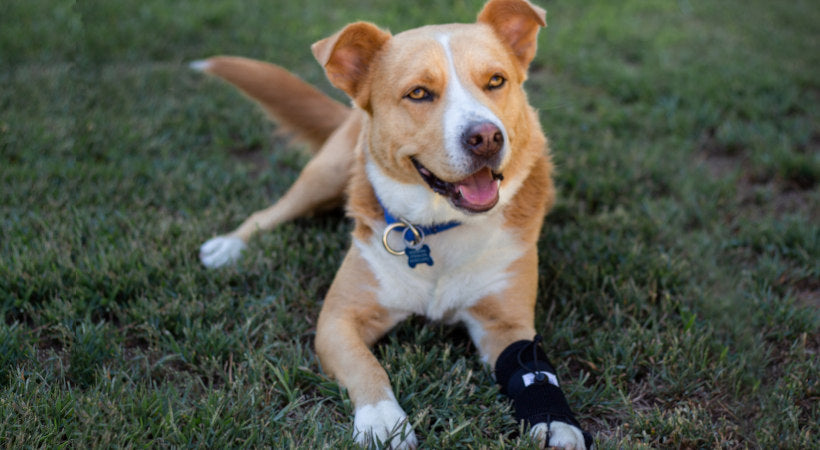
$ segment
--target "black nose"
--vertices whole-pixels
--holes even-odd
[[[495,155],[502,149],[504,142],[504,137],[502,132],[495,124],[488,122],[471,124],[463,136],[463,144],[465,149],[482,158],[489,158]]]

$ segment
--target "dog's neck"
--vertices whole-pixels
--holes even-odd
[[[400,217],[396,217],[386,208],[377,194],[377,199],[383,211],[385,221],[388,226],[398,223],[402,223],[406,225],[411,225],[426,236],[436,234],[461,225],[461,222],[456,220],[440,223],[435,223],[427,225],[423,224],[412,224]],[[406,231],[411,232],[411,229]]]

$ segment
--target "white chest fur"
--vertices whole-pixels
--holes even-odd
[[[499,214],[482,221],[474,221],[426,238],[425,242],[429,247],[434,266],[418,265],[414,268],[409,267],[407,256],[394,256],[385,250],[380,235],[375,235],[368,241],[355,241],[357,246],[379,283],[378,298],[381,304],[388,309],[426,316],[434,320],[454,320],[457,312],[471,306],[487,295],[501,293],[509,284],[508,269],[511,263],[522,256],[525,250],[523,244],[502,226],[503,217]]]
[[[382,242],[382,230],[377,230],[368,241],[353,240],[379,283],[378,294],[379,302],[388,309],[426,316],[434,320],[457,320],[458,312],[470,307],[483,297],[501,292],[509,285],[509,266],[527,251],[524,243],[504,226],[505,218],[502,210],[521,186],[523,176],[518,179],[505,179],[500,190],[500,201],[491,212],[473,215],[457,211],[442,197],[421,185],[399,183],[388,177],[372,162],[367,161],[367,175],[378,196],[395,216],[403,218],[414,224],[444,223],[455,220],[462,224],[457,227],[426,237],[424,243],[429,246],[433,266],[421,264],[410,268],[407,256],[396,256],[387,251]]]

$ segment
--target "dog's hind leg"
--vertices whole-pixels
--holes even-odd
[[[206,267],[215,268],[233,263],[239,259],[247,244],[256,232],[270,230],[280,224],[296,218],[336,207],[342,205],[345,191],[354,159],[354,147],[361,129],[360,116],[353,114],[328,139],[315,157],[310,160],[294,183],[284,195],[270,207],[253,213],[238,227],[229,234],[212,238],[200,246],[200,259]]]

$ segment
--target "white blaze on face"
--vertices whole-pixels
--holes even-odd
[[[468,128],[472,124],[490,122],[500,129],[504,137],[504,146],[502,150],[502,161],[507,154],[509,145],[507,132],[501,120],[486,106],[479,101],[465,88],[460,79],[456,70],[453,53],[450,44],[450,36],[446,34],[439,34],[436,39],[443,46],[448,65],[448,75],[446,91],[443,99],[446,103],[443,119],[445,149],[452,162],[454,168],[464,171],[466,176],[472,167],[470,155],[463,145],[463,137]]]

